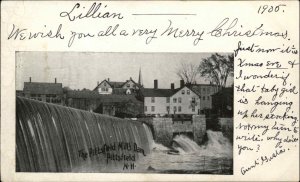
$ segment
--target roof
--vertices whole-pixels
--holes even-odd
[[[126,93],[128,89],[129,88],[124,89],[126,88],[115,88],[114,90],[113,88],[112,94],[121,95],[128,95]],[[135,94],[136,93],[134,89],[129,89],[131,93],[131,94]]]
[[[98,98],[99,96],[98,92],[94,91],[87,91],[89,90],[82,91],[72,90],[68,90],[67,93],[67,97],[70,98]]]
[[[197,95],[200,96],[200,93],[196,92],[195,90],[191,88],[191,86],[186,85],[178,89],[177,90],[175,93],[173,94],[178,93],[176,92],[179,91],[184,88],[188,88],[189,89]]]
[[[176,93],[179,90],[177,89],[157,89],[147,88],[143,88],[140,90],[143,96],[146,97],[169,97]]]
[[[126,80],[125,82],[121,82],[113,81],[104,80],[98,84],[94,90],[98,90],[97,89],[99,86],[100,85],[105,81],[106,82],[114,89],[117,88],[122,88],[127,82],[132,81],[136,86],[141,87],[141,85],[137,83],[133,80],[130,78],[130,80]]]
[[[71,90],[67,91],[67,98],[82,99],[96,99],[100,101],[101,102],[108,102],[106,103],[113,102],[128,102],[130,101],[134,102],[138,102],[134,95],[116,95],[104,94],[100,94],[96,91],[82,91]]]
[[[127,82],[118,82],[112,81],[108,81],[108,82],[111,86],[113,88],[120,88]]]
[[[206,86],[217,87],[217,85],[203,84],[195,84],[188,87],[196,93],[196,94],[200,96],[202,93],[202,86]]]
[[[24,87],[23,91],[26,93],[37,94],[63,94],[62,83],[54,83],[36,82],[24,82]]]

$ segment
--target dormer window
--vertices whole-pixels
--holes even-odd
[[[182,90],[182,95],[186,94],[185,93],[185,90]]]

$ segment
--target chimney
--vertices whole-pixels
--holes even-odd
[[[180,80],[180,87],[181,89],[184,85],[184,80]]]
[[[55,78],[55,85],[57,82],[57,78]]]
[[[174,90],[174,83],[171,83],[171,89]]]
[[[108,83],[110,80],[110,78],[107,78]]]
[[[29,77],[29,81],[31,84],[31,77]]]
[[[158,89],[158,80],[156,78],[154,81],[154,89]]]

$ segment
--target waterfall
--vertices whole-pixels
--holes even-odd
[[[176,142],[174,143],[173,144],[174,148],[180,151],[181,148],[184,152],[191,153],[195,153],[200,151],[200,148],[197,143],[192,140],[186,136],[184,135],[178,135],[172,140]]]
[[[223,157],[227,157],[232,158],[233,156],[233,148],[228,138],[224,137],[222,132],[218,131],[214,131],[208,130],[207,133],[208,141],[202,148],[204,154],[218,156]]]
[[[150,150],[156,150],[165,151],[170,150],[169,148],[164,146],[164,145],[157,143],[154,141],[153,135],[149,127],[150,126],[148,126],[145,124],[143,124],[145,130],[147,135],[147,137],[149,140],[149,141]]]
[[[141,123],[89,112],[62,106],[42,102],[19,97],[17,97],[16,102],[16,172],[98,172],[111,171],[117,168],[119,164],[124,165],[123,161],[118,161],[108,160],[108,153],[119,155],[135,155],[137,161],[140,155],[142,155],[133,150],[135,144],[147,153],[149,153],[153,146],[153,139],[151,131]]]
[[[222,132],[208,130],[207,132],[208,140],[206,144],[201,146],[200,146],[195,142],[186,136],[184,135],[177,135],[173,140],[173,148],[177,149],[181,154],[190,153],[197,153],[200,155],[206,156],[227,157],[232,158],[232,145],[227,138],[223,136]]]

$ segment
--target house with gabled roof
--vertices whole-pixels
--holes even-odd
[[[130,95],[134,93],[143,86],[137,83],[130,77],[130,79],[123,82],[110,81],[110,79],[108,78],[97,84],[96,88],[94,88],[94,91],[96,91],[100,94],[106,94],[125,95]]]
[[[60,104],[64,104],[64,95],[62,85],[62,83],[57,83],[57,79],[55,77],[55,81],[53,83],[41,82],[32,82],[30,76],[29,81],[30,82],[24,82],[24,87],[22,93],[18,95],[20,95],[24,97],[32,99],[50,103]]]
[[[194,115],[200,113],[200,99],[198,94],[194,90],[187,86],[182,82],[180,88],[175,89],[173,82],[170,89],[158,89],[158,81],[154,79],[154,88],[142,88],[140,91],[140,98],[143,98],[144,106],[144,115],[159,115],[176,114],[185,115],[183,114]]]
[[[192,89],[192,90],[198,94],[201,101],[200,110],[202,111],[208,109],[212,109],[212,95],[218,92],[219,90],[217,85],[210,83],[208,84],[192,84],[188,86]]]

